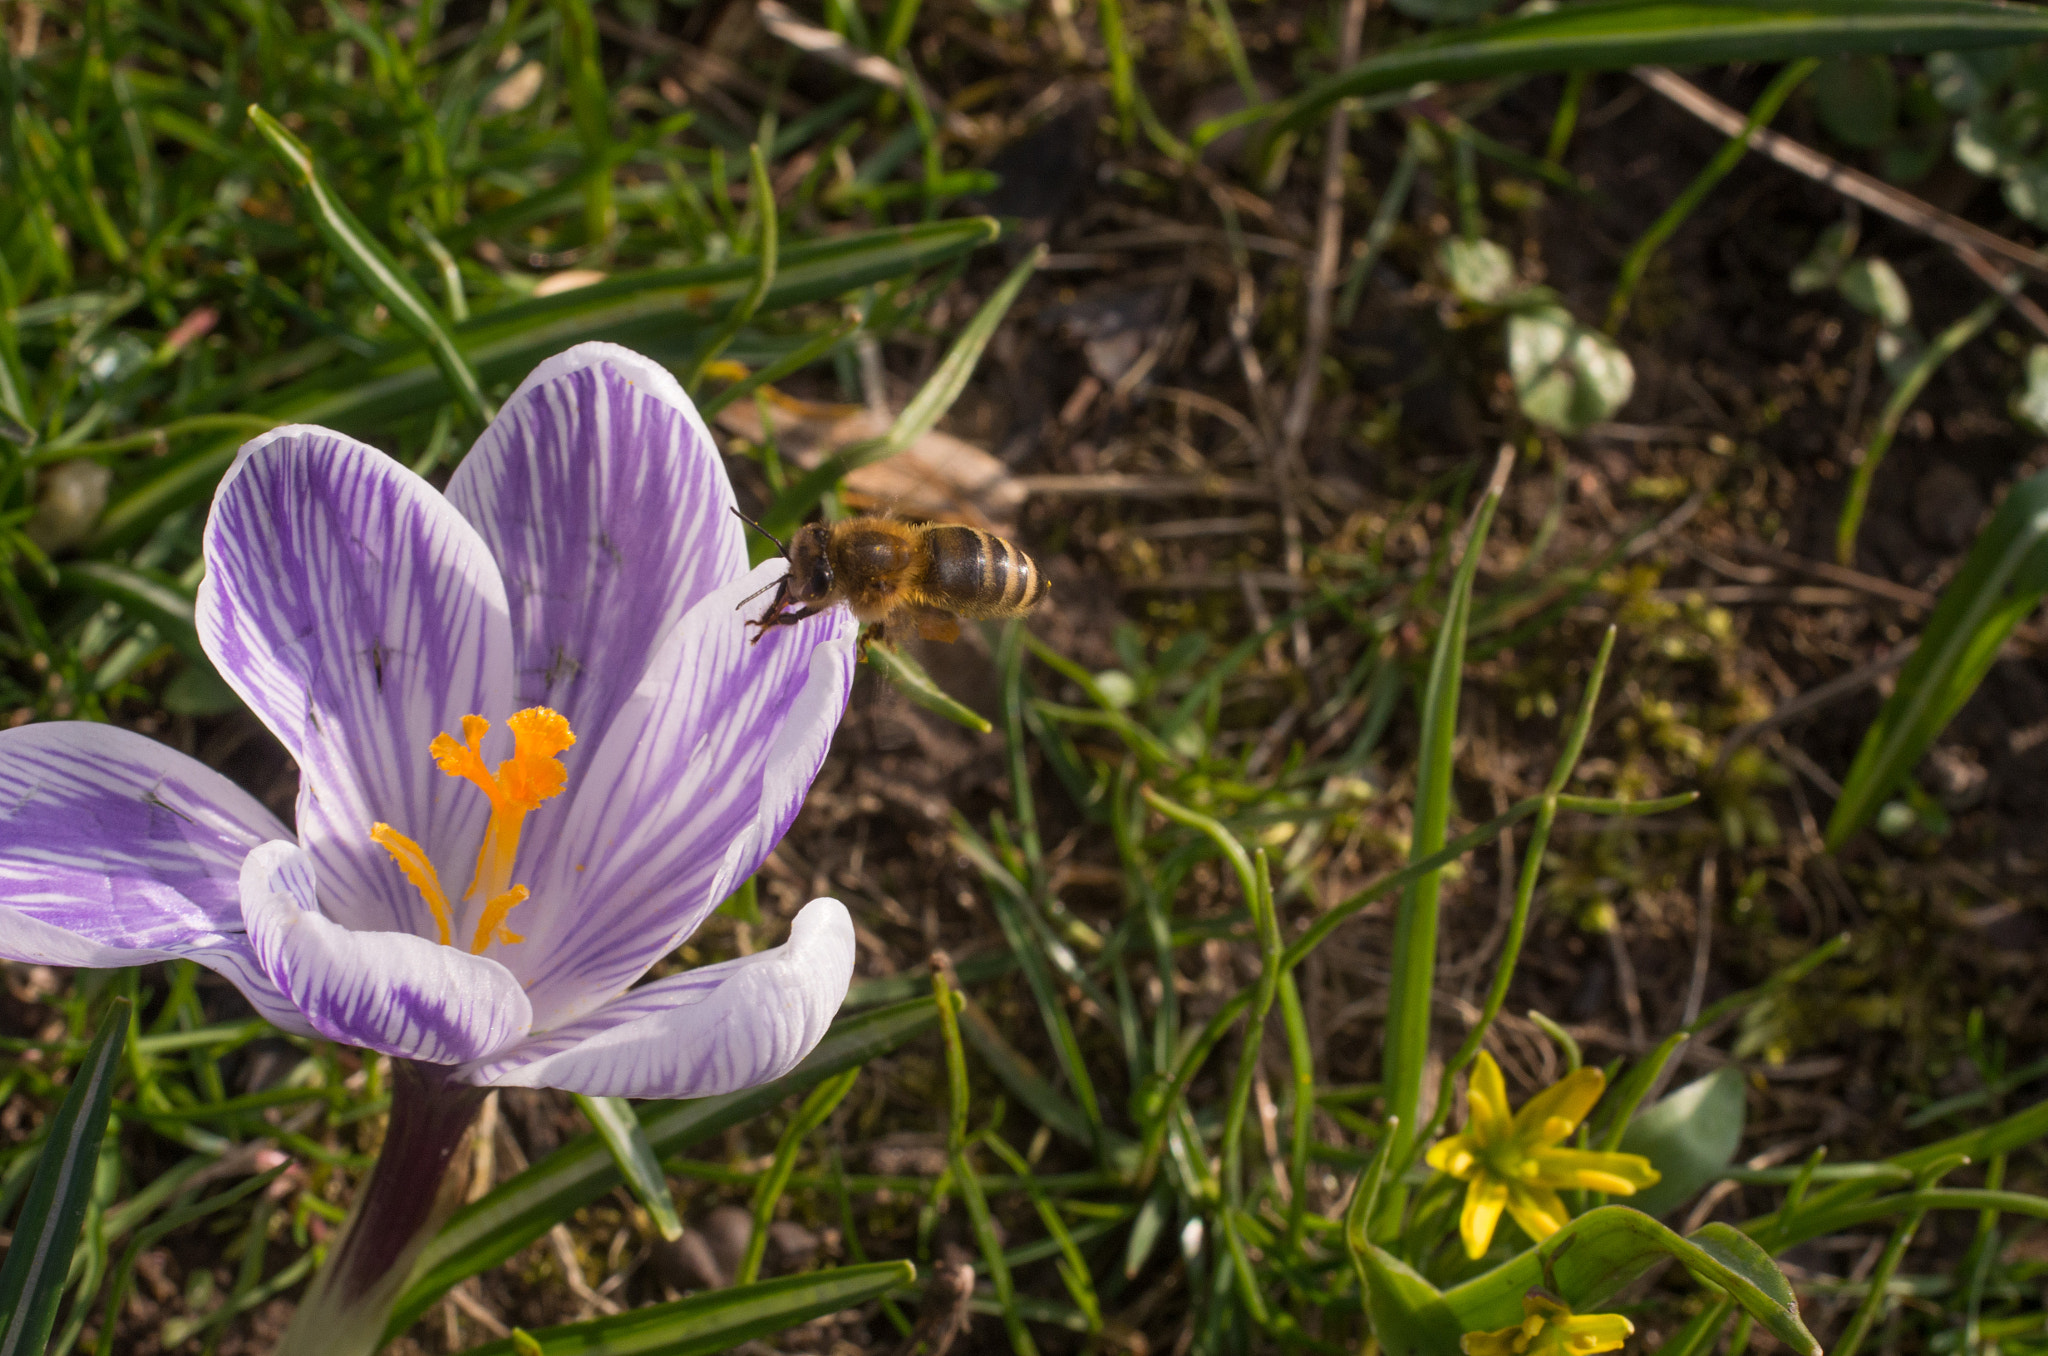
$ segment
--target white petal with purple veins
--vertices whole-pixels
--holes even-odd
[[[284,743],[302,770],[297,829],[315,858],[334,918],[352,928],[432,935],[432,922],[419,895],[368,835],[380,820],[420,843],[450,880],[466,881],[489,808],[475,790],[440,773],[427,751],[436,734],[459,732],[461,716],[474,713],[500,723],[513,709],[512,643],[503,586],[487,547],[469,523],[419,477],[367,446],[326,430],[294,425],[249,443],[217,495],[205,534],[207,573],[198,594],[197,621],[203,644],[226,678]]]
[[[172,948],[209,935],[242,930],[238,883],[242,861],[258,843],[287,837],[287,830],[249,794],[195,760],[135,732],[91,722],[33,724],[0,733],[0,903],[98,946],[115,950]]]
[[[697,600],[748,569],[732,491],[714,443],[694,407],[668,370],[616,344],[583,343],[543,363],[523,382],[450,480],[448,498],[488,542],[505,581],[517,654],[518,706],[546,705],[568,717],[583,749],[595,748],[666,634]],[[564,758],[573,774],[584,754],[574,749]]]
[[[855,623],[843,607],[756,638],[734,606],[784,567],[772,561],[702,600],[673,631],[606,739],[583,762],[560,822],[545,827],[546,850],[522,857],[521,879],[533,892],[517,918],[526,943],[495,952],[527,982],[539,1024],[560,1025],[626,988],[756,870],[793,819],[824,758],[848,698],[855,661]]]
[[[497,962],[405,933],[347,930],[323,916],[316,900],[316,865],[309,855],[285,842],[259,847],[247,860],[241,878],[242,903],[250,940],[265,973],[319,1033],[337,1041],[427,1063],[454,1064],[488,1056],[527,1034],[532,1010],[516,979]]]
[[[821,1040],[843,1000],[851,978],[855,946],[852,922],[839,900],[812,900],[793,921],[789,941],[782,947],[655,982],[624,995],[572,1025],[537,1038],[503,1056],[478,1063],[460,1072],[465,1081],[487,1086],[553,1087],[595,1096],[674,1098],[714,1095],[757,1085],[786,1074]]]

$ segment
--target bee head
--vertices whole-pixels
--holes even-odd
[[[811,524],[800,529],[793,539],[788,555],[789,565],[786,586],[791,597],[799,603],[810,604],[821,602],[830,595],[834,579],[829,550],[829,528],[823,524]]]

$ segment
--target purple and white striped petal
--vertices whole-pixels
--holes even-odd
[[[458,1073],[465,1081],[486,1086],[552,1087],[594,1096],[681,1098],[720,1094],[765,1083],[788,1072],[820,1042],[843,1000],[853,972],[855,941],[850,917],[839,900],[814,899],[797,916],[784,946],[661,980],[623,995],[579,1021]]]
[[[629,986],[759,867],[796,815],[845,709],[855,664],[855,623],[843,606],[756,639],[734,606],[786,567],[770,562],[700,601],[672,632],[603,742],[587,758],[572,781],[560,823],[533,822],[518,878],[533,892],[517,918],[525,943],[504,949],[503,959],[526,981],[538,1024],[547,1029],[571,1020]]]
[[[583,750],[595,749],[666,635],[698,600],[748,569],[733,493],[714,444],[693,404],[667,369],[616,344],[583,343],[543,363],[527,377],[449,481],[448,499],[480,532],[497,561],[507,590],[517,656],[518,706],[548,705],[568,718]],[[573,776],[583,755],[573,749],[564,759]]]
[[[348,930],[322,916],[316,894],[316,865],[309,854],[288,843],[272,843],[251,852],[240,879],[242,906],[250,940],[264,971],[318,1033],[336,1041],[426,1063],[455,1064],[487,1056],[527,1034],[532,1010],[516,979],[497,962],[406,933]]]
[[[285,827],[246,792],[191,758],[132,731],[81,721],[26,726],[0,733],[0,956],[31,963],[102,968],[188,957],[229,977],[266,1018],[285,1029],[307,1034],[309,1029],[258,968],[243,932],[238,883],[242,862],[258,844],[287,838]]]
[[[238,877],[244,857],[261,842],[289,837],[286,828],[245,791],[195,760],[135,732],[101,724],[63,721],[0,731],[0,903],[103,948],[164,949],[206,936],[241,930]]]
[[[439,772],[427,751],[436,734],[458,732],[465,713],[500,722],[513,710],[513,652],[503,585],[486,546],[469,523],[423,480],[374,449],[327,430],[295,425],[248,443],[216,498],[204,537],[207,571],[196,602],[200,639],[222,673],[285,745],[301,769],[298,834],[315,859],[334,919],[350,928],[432,935],[433,923],[419,895],[368,835],[380,820],[420,843],[452,881],[466,881],[489,809],[483,797]]]

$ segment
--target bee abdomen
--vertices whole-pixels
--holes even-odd
[[[1049,591],[1049,583],[1029,556],[1013,543],[974,528],[944,524],[929,530],[930,563],[925,574],[925,589],[933,605],[968,616],[1000,617],[1024,613],[1041,601]]]

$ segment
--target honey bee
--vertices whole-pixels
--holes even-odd
[[[752,624],[759,628],[756,641],[774,626],[790,625],[844,601],[859,621],[878,623],[900,610],[911,613],[923,638],[948,641],[958,638],[958,618],[997,618],[1023,615],[1045,599],[1051,584],[1024,550],[985,531],[961,525],[911,523],[882,517],[861,517],[802,527],[787,546],[746,519],[781,548],[790,565],[765,613]]]

